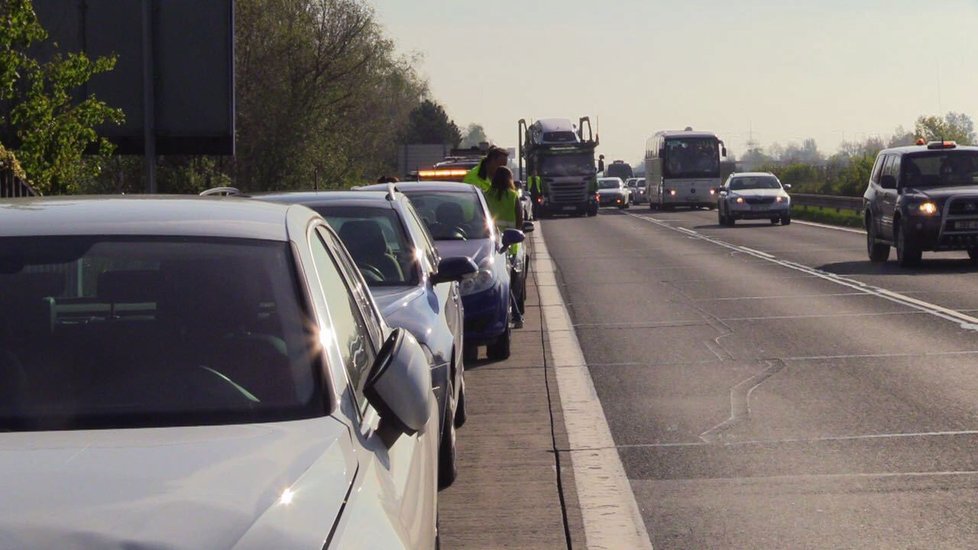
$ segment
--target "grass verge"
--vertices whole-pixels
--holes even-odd
[[[858,228],[863,228],[863,220],[861,214],[847,210],[838,210],[831,208],[808,206],[794,206],[792,209],[792,217],[798,219],[831,225]]]

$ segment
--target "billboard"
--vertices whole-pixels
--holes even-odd
[[[198,154],[233,155],[235,126],[233,0],[34,0],[35,11],[50,37],[36,52],[42,59],[54,51],[68,52],[83,51],[91,57],[117,55],[117,65],[113,71],[95,76],[81,91],[82,97],[92,94],[113,107],[122,108],[126,118],[124,124],[99,127],[99,133],[115,143],[119,154]]]

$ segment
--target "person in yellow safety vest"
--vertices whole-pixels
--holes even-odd
[[[484,193],[488,208],[495,224],[501,232],[507,229],[522,229],[523,222],[518,193],[516,189],[512,172],[507,168],[503,166],[497,168],[491,181],[491,188]],[[523,317],[519,310],[515,296],[511,287],[510,294],[512,315],[515,328],[523,328]],[[520,244],[519,243],[510,246],[509,254],[512,259],[518,256]]]
[[[497,170],[506,165],[508,158],[508,151],[499,147],[493,146],[488,151],[484,159],[480,161],[478,165],[472,168],[463,178],[463,182],[474,185],[481,189],[486,194],[492,186],[492,180]]]
[[[534,219],[538,217],[538,211],[543,193],[542,186],[542,178],[538,175],[538,171],[534,168],[531,175],[528,180],[528,190],[531,196],[531,200],[533,215]]]

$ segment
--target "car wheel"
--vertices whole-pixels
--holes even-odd
[[[773,218],[771,218],[770,221],[771,225],[776,225],[779,223],[780,219],[781,218],[775,217]]]
[[[465,398],[465,386],[463,382],[460,389],[458,401],[456,405],[455,418],[455,428],[461,428],[467,420],[467,414]]]
[[[790,216],[785,216],[780,219],[781,226],[782,225],[790,225],[791,221],[791,220]]]
[[[970,259],[973,263],[978,263],[978,248],[969,248],[967,251],[968,255]]]
[[[902,267],[911,267],[919,265],[921,261],[922,251],[919,249],[907,243],[905,231],[902,225],[898,223],[896,231],[897,238],[896,239],[897,256],[898,264]]]
[[[891,247],[887,244],[877,243],[877,231],[875,223],[870,217],[867,222],[867,250],[870,261],[876,263],[886,262],[889,257]]]
[[[439,450],[438,467],[438,486],[440,490],[451,486],[457,477],[458,470],[457,466],[456,439],[457,434],[454,415],[451,414],[451,410],[445,410],[441,439]],[[449,381],[446,392],[446,399],[452,394],[453,390],[451,381]]]
[[[471,363],[478,361],[479,355],[479,347],[475,345],[471,344],[463,344],[463,359],[466,364]]]
[[[505,332],[494,342],[487,346],[487,355],[490,360],[497,361],[507,360],[511,354],[511,327],[508,319],[507,319]]]

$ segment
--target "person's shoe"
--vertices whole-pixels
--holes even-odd
[[[513,328],[516,329],[522,329],[524,326],[524,321],[521,319],[517,319],[513,321]]]

